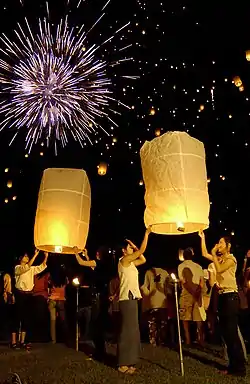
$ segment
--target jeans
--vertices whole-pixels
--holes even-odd
[[[238,322],[239,302],[238,293],[225,293],[220,295],[219,296],[219,304],[218,308],[220,327],[223,338],[227,347],[228,358],[229,360],[229,365],[228,369],[230,373],[236,373],[245,374],[246,371],[244,355],[238,332]]]

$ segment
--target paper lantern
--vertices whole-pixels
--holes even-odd
[[[107,171],[107,164],[105,162],[101,162],[98,166],[98,173],[101,177],[102,176],[106,175]]]
[[[160,234],[171,234],[192,233],[209,227],[209,214],[210,206],[208,192],[204,145],[199,141],[191,137],[185,132],[168,132],[156,138],[149,142],[145,142],[140,151],[143,175],[146,192],[145,197],[146,211],[145,209],[144,219],[146,227],[152,224],[152,232]]]
[[[239,76],[235,76],[233,79],[233,81],[236,87],[240,87],[242,85],[242,81]]]
[[[200,107],[200,111],[203,111],[205,107],[203,107],[205,106],[201,104]]]
[[[10,179],[7,183],[7,187],[10,188],[12,188],[12,181]]]
[[[49,252],[69,254],[73,254],[73,247],[76,246],[81,250],[85,249],[89,227],[91,199],[91,193],[89,181],[85,171],[78,169],[69,169],[51,168],[44,171],[40,187],[35,223],[34,234],[34,241],[36,248]]]
[[[244,86],[242,84],[239,88],[240,93],[241,92],[244,91]]]
[[[155,130],[155,136],[157,137],[161,135],[161,129],[159,128]]]
[[[246,57],[247,61],[250,61],[250,50],[247,50],[246,53]]]
[[[150,110],[150,115],[153,116],[154,116],[156,112],[153,106]]]

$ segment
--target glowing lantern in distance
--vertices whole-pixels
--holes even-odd
[[[161,135],[161,129],[159,128],[158,127],[155,131],[155,136],[158,137]]]
[[[12,181],[10,179],[7,183],[7,187],[10,188],[12,188]]]
[[[98,167],[98,173],[101,177],[102,176],[106,175],[107,171],[107,164],[105,162],[101,162],[98,166],[97,169]]]
[[[247,50],[246,53],[246,60],[249,61],[250,61],[250,50]]]
[[[233,79],[233,81],[236,87],[240,87],[242,85],[242,81],[239,76],[235,76]]]

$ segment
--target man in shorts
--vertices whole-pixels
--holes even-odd
[[[190,330],[190,321],[196,322],[197,326],[198,334],[198,341],[200,345],[204,345],[204,340],[203,323],[206,319],[206,313],[204,307],[202,295],[202,290],[204,283],[204,275],[203,270],[200,265],[192,261],[194,254],[193,248],[186,248],[183,253],[184,262],[181,263],[178,268],[178,275],[182,285],[182,290],[180,300],[180,318],[183,322],[183,324],[185,335],[185,341],[187,345],[191,345]]]

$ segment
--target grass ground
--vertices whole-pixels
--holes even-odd
[[[46,344],[34,344],[31,352],[19,351],[13,351],[4,346],[0,346],[0,383],[11,383],[10,376],[10,372],[15,372],[19,374],[24,384],[100,384],[104,383],[111,384],[133,383],[158,384],[190,384],[219,384],[250,383],[250,376],[242,380],[230,377],[225,377],[217,371],[216,366],[223,362],[220,358],[210,351],[202,352],[195,349],[184,349],[185,379],[180,376],[179,359],[178,353],[167,348],[154,348],[149,345],[143,345],[141,357],[138,367],[138,371],[135,375],[131,376],[119,374],[116,370],[115,365],[115,346],[108,346],[109,359],[105,364],[89,360],[83,352],[77,352],[60,344],[56,345]]]

